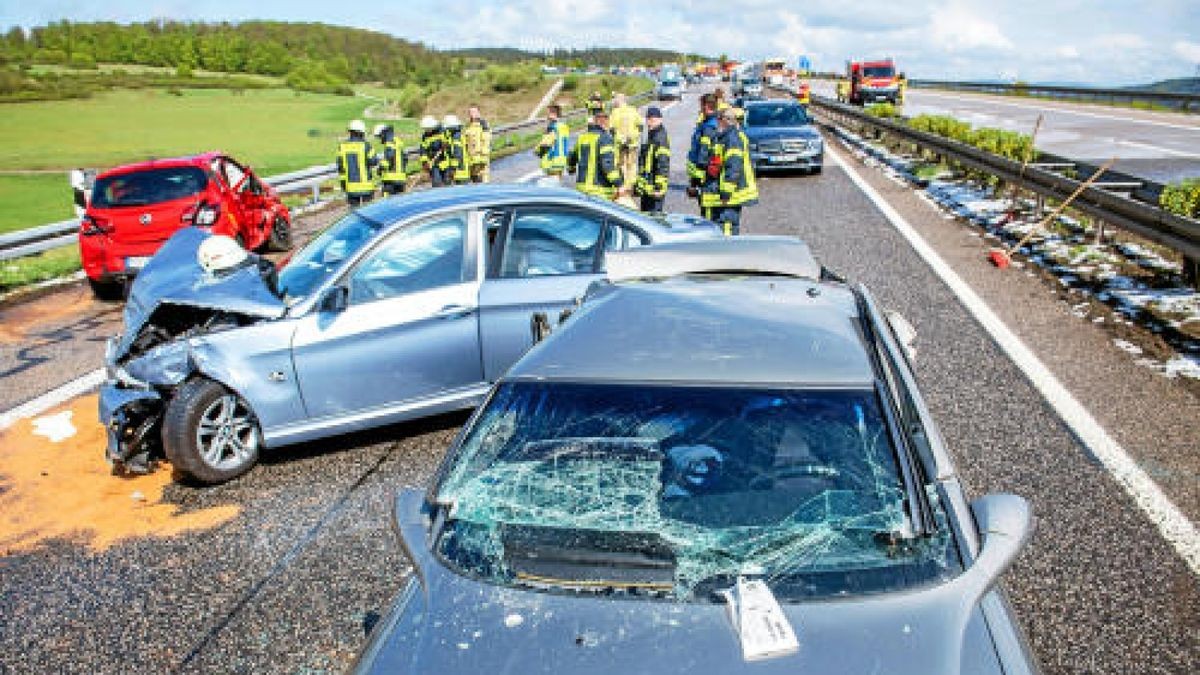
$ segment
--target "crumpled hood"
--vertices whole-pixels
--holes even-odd
[[[208,273],[197,262],[197,249],[211,234],[198,228],[188,227],[180,230],[164,244],[134,280],[124,311],[125,330],[112,355],[118,358],[123,356],[146,322],[161,305],[168,304],[220,310],[247,316],[269,319],[281,317],[287,308],[283,300],[272,291],[255,265],[243,266],[219,277]]]
[[[981,610],[963,607],[941,593],[918,592],[889,597],[783,605],[801,646],[796,654],[747,663],[723,604],[686,604],[649,600],[556,595],[487,585],[438,568],[418,587],[373,660],[360,666],[366,672],[531,674],[686,673],[690,675],[748,673],[871,673],[912,674],[967,673],[1000,675],[1000,668]]]

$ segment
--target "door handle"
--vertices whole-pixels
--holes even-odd
[[[435,318],[445,319],[454,318],[460,318],[468,316],[475,311],[475,307],[455,304],[451,304],[445,306],[435,313]]]

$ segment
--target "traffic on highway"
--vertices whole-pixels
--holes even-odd
[[[0,174],[30,197],[0,202],[0,561],[0,672],[709,673],[1200,673],[1200,200],[1200,159],[1186,137],[1200,128],[1186,101],[1176,109],[1116,102],[964,88],[977,75],[965,57],[930,59],[934,45],[874,49],[858,41],[801,54],[791,42],[590,48],[559,32],[560,10],[542,16],[555,50],[445,48],[383,31],[324,25],[294,7],[288,21],[234,21],[200,12],[195,23],[62,23],[21,15],[0,42],[0,105],[55,125],[56,105],[90,126],[111,103],[118,119],[45,167],[24,149],[25,167]],[[59,212],[30,205],[58,201],[77,212],[65,247]],[[150,110],[138,140],[111,131]],[[68,167],[71,182],[42,192],[42,175]]]

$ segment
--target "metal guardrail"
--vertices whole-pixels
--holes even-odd
[[[1078,87],[1051,85],[1017,84],[976,82],[922,80],[918,79],[908,82],[911,87],[953,90],[1014,96],[1046,97],[1067,100],[1118,103],[1129,103],[1140,102],[1156,104],[1185,111],[1200,111],[1200,95],[1174,92],[1159,92],[1150,90]]]
[[[872,128],[917,145],[965,166],[997,177],[1006,182],[1048,198],[1063,200],[1081,186],[1081,181],[1032,164],[1022,174],[1020,163],[941,136],[913,129],[902,122],[873,116],[854,106],[840,103],[827,97],[813,96],[811,105],[815,112],[842,126],[853,124]],[[1114,227],[1133,233],[1177,251],[1187,259],[1187,272],[1194,276],[1200,256],[1200,221],[1172,214],[1152,204],[1096,187],[1089,187],[1073,202],[1072,208]],[[1084,167],[1082,163],[1064,160],[1078,167]]]
[[[71,219],[0,235],[0,261],[23,257],[74,244],[76,240],[80,222],[78,218]],[[313,202],[318,201],[321,185],[337,178],[336,164],[330,164],[318,165],[292,172],[264,178],[263,180],[278,192],[284,194],[292,194],[311,190]],[[495,137],[530,130],[546,123],[545,117],[496,127],[493,130],[493,147],[495,147]],[[628,97],[631,103],[646,101],[652,97],[652,91]],[[564,119],[578,118],[586,114],[586,108],[564,112]],[[407,157],[419,153],[419,147],[410,147],[403,150]]]

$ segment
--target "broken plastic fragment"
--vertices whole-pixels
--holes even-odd
[[[795,632],[771,590],[764,581],[739,576],[734,586],[719,592],[727,604],[727,611],[742,648],[745,661],[755,661],[787,655],[798,651],[799,645]]]

